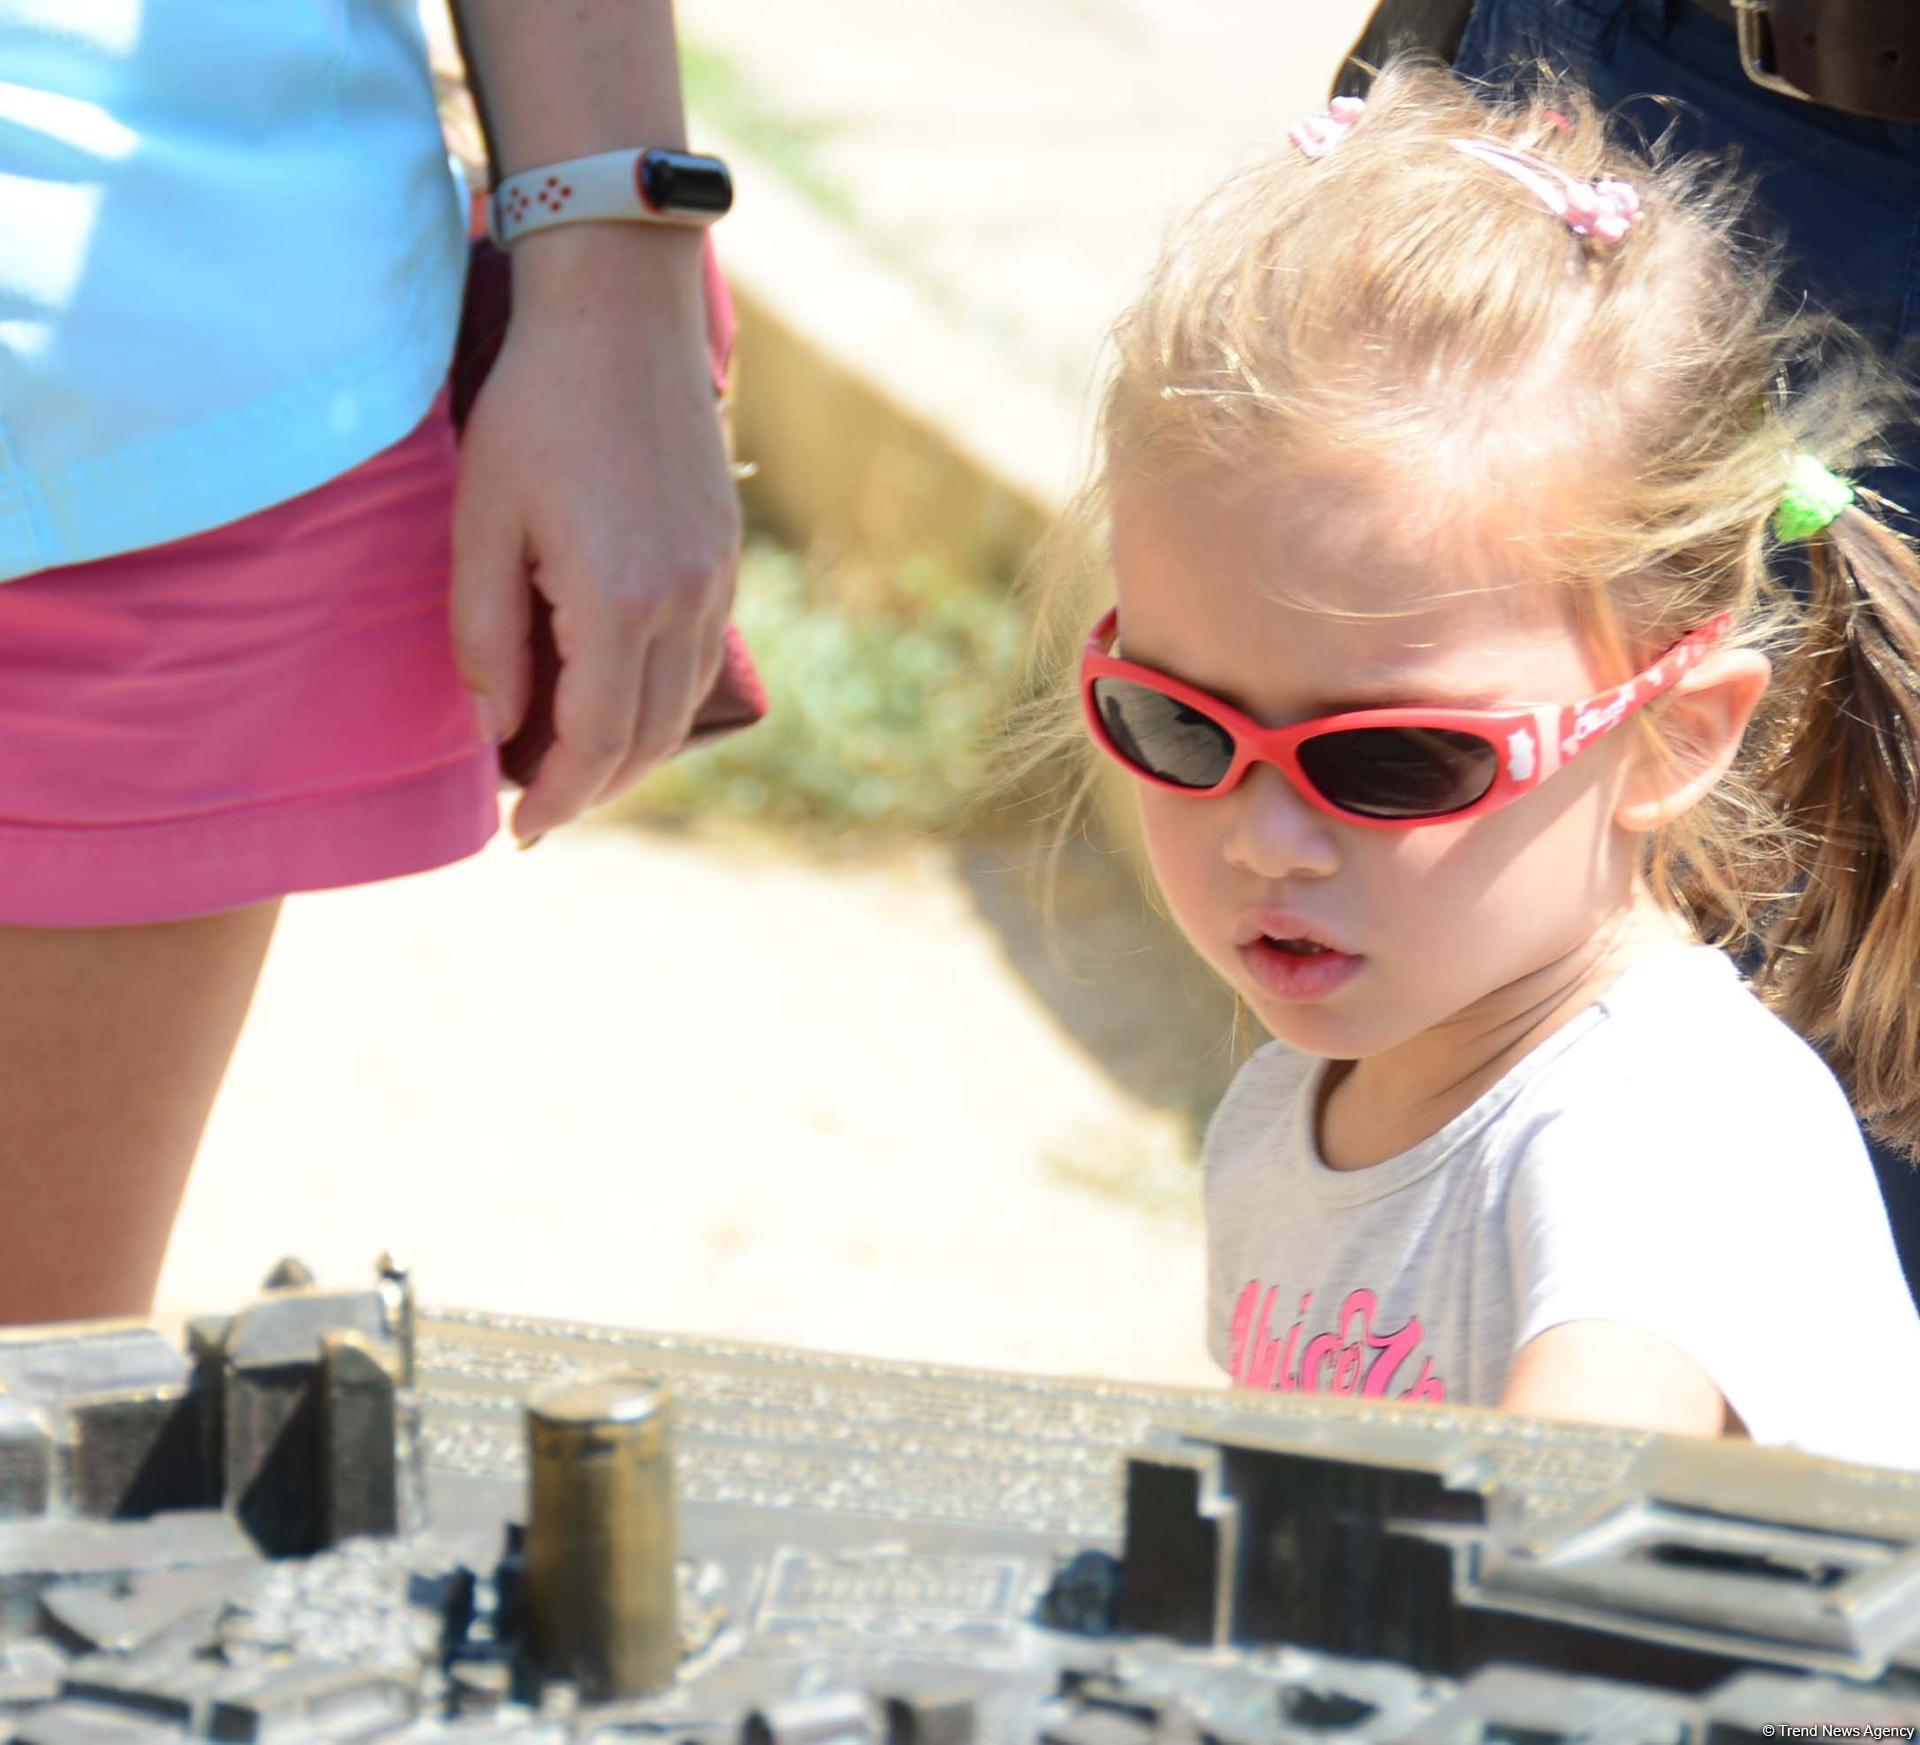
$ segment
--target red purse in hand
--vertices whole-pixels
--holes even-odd
[[[450,377],[452,418],[457,432],[461,429],[503,342],[511,307],[511,265],[508,255],[481,235],[472,242],[461,322]],[[548,601],[530,586],[532,679],[529,702],[519,730],[499,748],[502,776],[524,790],[555,739],[553,708],[560,668]],[[688,737],[679,748],[708,743],[759,721],[768,710],[764,687],[737,628],[727,625],[723,666],[713,687],[696,712]],[[710,245],[705,258],[709,353],[717,395],[725,391],[734,331],[731,301]]]

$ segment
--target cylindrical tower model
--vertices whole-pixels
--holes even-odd
[[[678,1532],[669,1432],[669,1396],[663,1384],[642,1377],[623,1376],[553,1387],[532,1398],[527,1409],[531,1504],[526,1542],[526,1630],[533,1663],[543,1677],[570,1680],[587,1703],[628,1699],[664,1688],[674,1677],[679,1655],[675,1570]]]

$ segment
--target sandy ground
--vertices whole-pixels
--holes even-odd
[[[324,1279],[359,1280],[385,1245],[409,1257],[429,1301],[983,1366],[1206,1383],[1217,1378],[1201,1347],[1202,1249],[1184,1126],[1167,1108],[1184,1079],[1220,1076],[1218,1007],[1147,922],[1124,872],[1080,857],[1071,973],[1049,963],[1005,849],[924,842],[879,864],[830,865],[655,836],[587,821],[520,855],[504,833],[473,859],[408,880],[291,897],[211,1124],[160,1288],[163,1317],[215,1309],[248,1291],[281,1252],[299,1253]]]

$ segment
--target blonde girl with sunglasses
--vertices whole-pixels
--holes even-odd
[[[1131,772],[1157,887],[1187,939],[1273,1037],[1242,1065],[1206,1137],[1209,1349],[1238,1388],[1475,1406],[1707,1436],[1739,1435],[1857,1461],[1920,1465],[1920,1330],[1852,1110],[1902,1148],[1920,1142],[1920,567],[1871,494],[1847,483],[1891,409],[1886,378],[1816,314],[1784,307],[1733,180],[1714,165],[1629,152],[1579,92],[1558,86],[1493,105],[1441,71],[1399,64],[1200,205],[1119,327],[1097,471],[1074,520],[1098,535],[1106,593],[1078,622],[1062,703],[1081,735]]]

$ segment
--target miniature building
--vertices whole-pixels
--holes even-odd
[[[1215,1437],[1175,1437],[1128,1460],[1121,1630],[1223,1648],[1285,1644],[1459,1677],[1504,1660],[1700,1687],[1759,1654],[1787,1666],[1839,1668],[1867,1681],[1920,1662],[1920,1484],[1890,1472],[1870,1491],[1846,1475],[1867,1471],[1776,1450],[1629,1434],[1615,1444],[1633,1451],[1631,1466],[1585,1508],[1558,1514],[1504,1473],[1483,1426],[1424,1411],[1378,1419],[1330,1446],[1323,1426],[1273,1424]],[[1575,1461],[1607,1446],[1597,1434],[1506,1420],[1548,1446],[1575,1436]]]
[[[380,1291],[326,1292],[295,1283],[271,1291],[234,1318],[194,1323],[185,1355],[150,1327],[128,1322],[0,1332],[0,1520],[138,1521],[180,1511],[229,1509],[260,1551],[269,1558],[310,1554],[359,1533],[392,1534],[401,1522],[399,1346],[387,1298]]]

